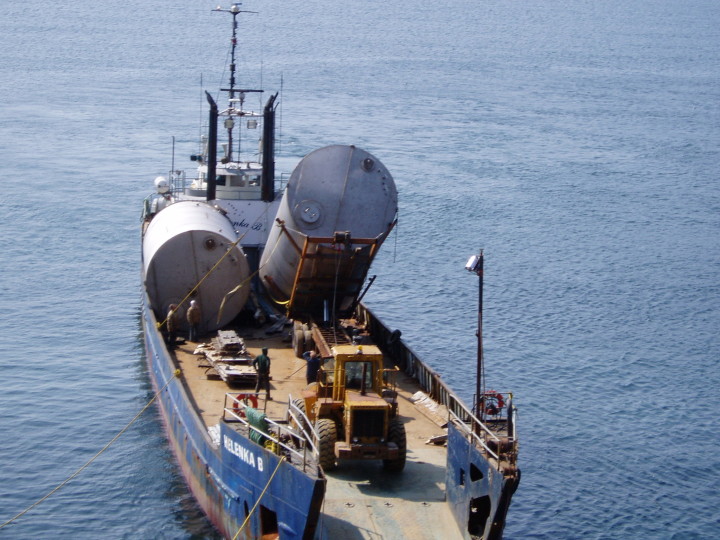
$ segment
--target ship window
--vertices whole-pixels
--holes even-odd
[[[465,484],[465,470],[461,468],[460,470],[459,468],[459,478],[458,483],[460,486],[464,486]]]
[[[228,176],[229,180],[230,180],[229,185],[231,186],[240,187],[244,187],[246,184],[246,179],[245,175],[239,174],[240,175],[236,175]]]
[[[484,477],[482,471],[475,465],[471,463],[470,468],[470,477],[473,482],[480,480]]]

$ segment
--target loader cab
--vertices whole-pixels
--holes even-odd
[[[332,381],[333,389],[333,400],[341,402],[345,400],[345,393],[347,389],[365,394],[381,394],[383,359],[382,353],[376,346],[346,345],[339,345],[332,348],[334,361],[332,377],[327,377],[328,382]],[[326,370],[330,366],[326,366],[322,369]]]
[[[370,391],[374,390],[373,385],[373,375],[374,367],[372,361],[357,361],[353,360],[345,363],[345,385],[346,389],[357,390],[365,389],[366,391]]]

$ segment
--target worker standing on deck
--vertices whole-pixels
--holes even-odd
[[[167,331],[166,338],[166,342],[169,349],[173,349],[176,341],[176,336],[178,324],[176,309],[177,311],[177,304],[171,304],[166,318],[166,327]]]
[[[307,361],[306,376],[306,382],[308,385],[317,381],[317,376],[320,366],[320,358],[314,350],[303,352],[303,358]]]
[[[199,306],[197,304],[196,300],[192,300],[186,314],[187,321],[189,326],[189,335],[188,339],[192,342],[197,342],[199,325],[201,321],[201,314]]]
[[[252,364],[257,372],[257,380],[255,388],[255,393],[258,393],[261,387],[264,387],[266,394],[266,399],[271,401],[270,392],[270,385],[269,381],[270,373],[270,359],[267,354],[269,349],[265,348],[262,348],[262,353],[256,356]]]

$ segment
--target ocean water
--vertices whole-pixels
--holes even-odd
[[[720,3],[709,0],[467,2],[266,2],[247,0],[240,39],[251,41],[237,62],[248,84],[282,91],[279,169],[289,173],[303,154],[330,143],[356,144],[375,154],[392,172],[399,189],[400,225],[379,253],[367,302],[469,402],[474,388],[477,279],[462,269],[468,256],[484,248],[486,259],[484,331],[487,387],[513,391],[520,416],[522,482],[508,514],[507,539],[711,539],[720,536],[720,469],[718,424],[720,376]],[[117,5],[78,0],[65,3],[0,3],[0,151],[3,161],[0,303],[0,524],[39,500],[93,456],[153,397],[144,362],[139,317],[139,219],[142,199],[152,191],[152,179],[171,167],[171,137],[176,136],[176,165],[190,166],[201,123],[201,79],[209,90],[217,89],[228,48],[229,15],[210,12],[216,3],[127,0]],[[0,538],[214,538],[214,534],[185,487],[166,444],[157,411],[152,407],[104,454],[59,491],[0,532]]]

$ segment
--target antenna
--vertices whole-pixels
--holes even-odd
[[[237,15],[241,13],[250,13],[257,14],[258,12],[240,9],[242,3],[236,2],[231,5],[229,9],[224,9],[220,6],[216,7],[213,11],[232,13],[233,19],[233,26],[231,42],[230,81],[229,88],[224,88],[220,90],[229,92],[230,108],[227,118],[224,123],[228,136],[228,151],[223,161],[232,161],[233,141],[233,136],[232,132],[235,124],[232,118],[232,110],[235,106],[235,94],[239,92],[240,116],[242,116],[242,107],[245,97],[245,93],[252,90],[237,89],[235,78],[236,66],[235,57],[237,42],[237,27],[238,29]],[[240,154],[240,144],[238,144],[238,158]]]
[[[230,91],[230,100],[235,97],[235,73],[236,68],[235,59],[235,54],[237,43],[237,30],[238,26],[237,19],[237,15],[241,13],[250,13],[257,14],[258,12],[246,10],[241,10],[240,7],[243,3],[237,2],[232,4],[229,9],[224,9],[220,6],[216,7],[213,11],[232,13],[233,19],[233,30],[231,42],[232,45],[231,50],[230,77],[230,88],[226,91]]]

